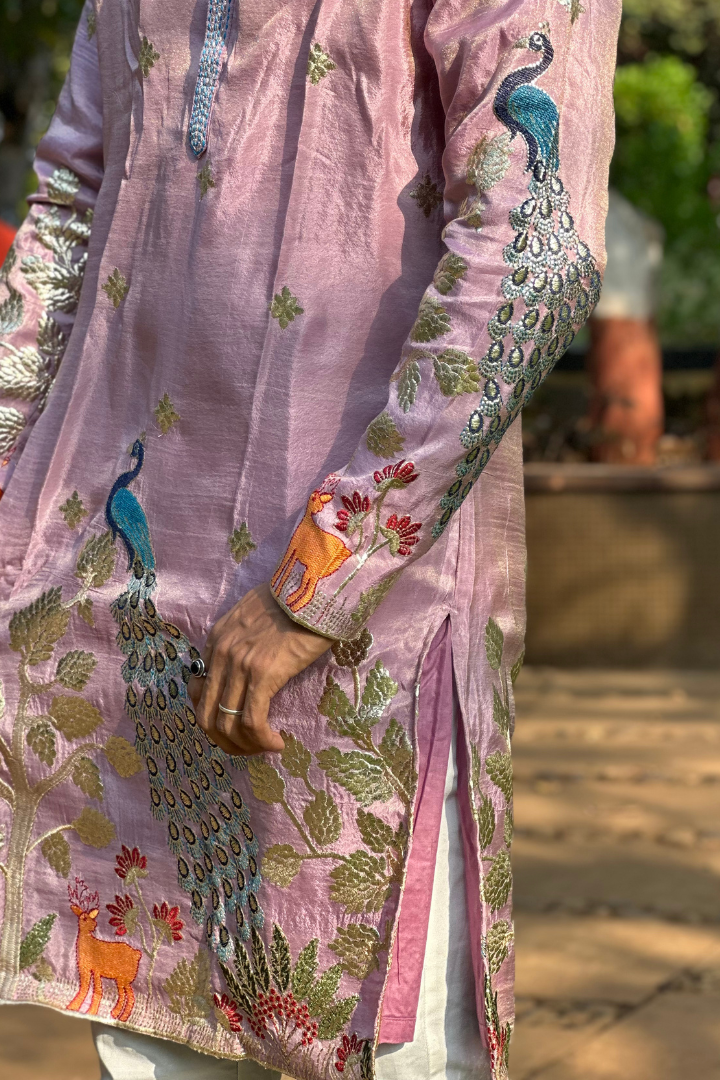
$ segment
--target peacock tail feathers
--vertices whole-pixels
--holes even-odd
[[[251,926],[262,927],[265,918],[256,897],[262,881],[258,865],[258,842],[250,825],[249,809],[234,785],[228,764],[239,770],[248,767],[245,757],[230,757],[209,741],[197,723],[187,692],[191,661],[200,655],[184,634],[158,612],[152,597],[157,585],[153,562],[150,569],[136,553],[128,585],[110,606],[118,628],[116,642],[125,659],[120,672],[126,685],[124,710],[135,725],[135,747],[145,762],[150,788],[151,814],[166,827],[168,847],[177,860],[179,884],[190,896],[191,913],[196,922],[205,925],[208,944],[224,962],[234,955],[231,920],[243,940],[248,940]]]

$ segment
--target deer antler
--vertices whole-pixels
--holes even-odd
[[[319,494],[334,494],[335,491],[341,479],[340,474],[332,473],[326,477],[318,490]]]
[[[76,906],[86,912],[99,908],[99,892],[91,893],[83,879],[76,877],[74,888],[68,883],[68,894],[70,904]]]

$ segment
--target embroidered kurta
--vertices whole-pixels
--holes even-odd
[[[0,724],[1,998],[88,1013],[221,1056],[253,1058],[298,1078],[371,1077],[386,985],[393,998],[404,886],[413,891],[428,838],[412,825],[423,791],[443,788],[446,758],[429,750],[438,712],[423,707],[422,662],[449,616],[462,731],[458,754],[467,815],[467,889],[480,1024],[496,1078],[505,1076],[512,1019],[512,684],[522,660],[524,551],[519,411],[582,325],[599,296],[608,167],[613,141],[611,89],[620,3],[567,0],[284,0],[154,0],[86,4],[65,89],[36,161],[40,184],[0,282],[0,668],[5,704]],[[330,652],[276,695],[270,718],[286,740],[283,754],[231,759],[204,738],[186,695],[190,663],[217,617],[263,580],[290,616],[334,641]]]

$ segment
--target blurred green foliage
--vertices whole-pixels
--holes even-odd
[[[616,81],[617,145],[611,172],[612,182],[637,206],[660,221],[666,231],[666,252],[661,291],[660,329],[666,343],[683,344],[720,341],[720,33],[720,0],[624,0]],[[82,7],[82,0],[0,0],[0,109],[5,119],[5,147],[21,148],[28,156],[47,126],[68,65],[73,35]],[[27,190],[32,188],[32,171],[27,166]]]

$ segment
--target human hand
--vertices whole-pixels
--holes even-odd
[[[275,600],[268,584],[251,590],[228,612],[217,621],[208,636],[202,655],[208,675],[202,678],[190,677],[189,693],[195,707],[198,723],[208,736],[229,755],[251,755],[285,748],[281,736],[268,725],[268,711],[271,699],[291,678],[301,672],[330,648],[332,642],[292,621]],[[221,703],[227,709],[242,710],[242,715],[228,715],[217,708]]]

